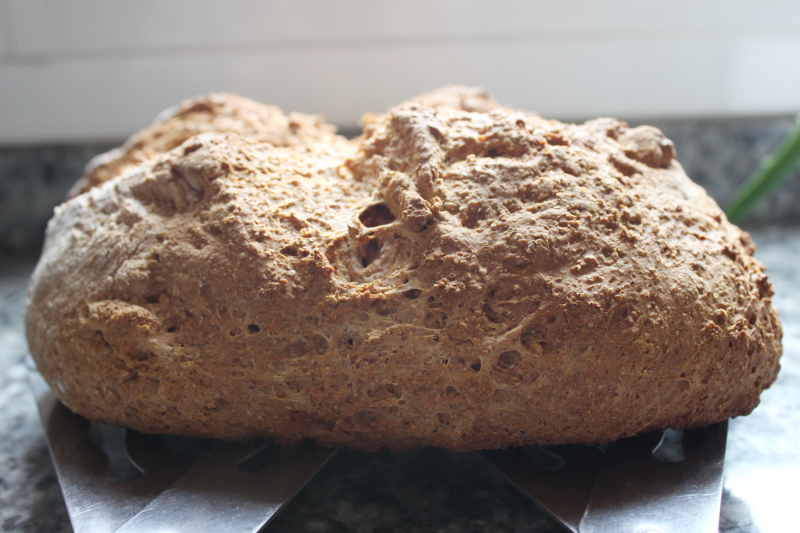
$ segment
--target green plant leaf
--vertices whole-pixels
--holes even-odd
[[[733,199],[726,207],[725,211],[729,220],[734,223],[738,221],[762,198],[788,177],[800,158],[800,115],[798,115],[794,129],[774,153],[762,159],[759,169],[744,183],[736,191]]]

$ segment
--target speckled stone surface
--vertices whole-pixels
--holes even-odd
[[[5,261],[0,264],[0,436],[0,530],[5,531],[19,531],[43,533],[71,531],[66,510],[54,472],[33,399],[27,384],[27,371],[23,362],[27,347],[24,336],[23,313],[27,280],[34,264],[20,261],[11,262]]]
[[[54,206],[62,202],[71,186],[82,175],[85,164],[95,155],[106,151],[118,144],[97,143],[84,145],[16,148],[0,148],[0,253],[24,253],[37,252],[41,249],[46,223],[52,215]]]
[[[328,533],[341,532],[375,533],[380,532],[554,532],[562,530],[474,454],[457,454],[428,449],[392,455],[345,451],[338,454],[264,531]],[[785,352],[778,381],[762,397],[762,404],[749,416],[732,420],[730,427],[720,531],[740,533],[780,533],[796,530],[798,519],[796,499],[800,473],[800,301],[800,227],[764,229],[754,232],[759,258],[768,265],[777,293],[775,299],[783,320]],[[32,533],[72,531],[50,459],[32,396],[28,389],[23,360],[27,350],[22,326],[26,282],[34,263],[28,261],[0,262],[0,436],[0,530]]]

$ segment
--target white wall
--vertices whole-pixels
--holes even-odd
[[[306,0],[284,1],[227,0],[0,0],[0,144],[119,139],[148,124],[160,110],[194,94],[212,91],[231,91],[290,110],[320,113],[341,127],[353,128],[364,111],[376,111],[447,82],[484,85],[502,102],[568,120],[611,114],[622,118],[796,113],[800,108],[800,0],[560,0]]]

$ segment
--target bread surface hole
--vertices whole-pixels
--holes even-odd
[[[418,289],[410,289],[405,291],[404,290],[403,294],[406,298],[411,299],[418,299],[422,292],[422,290]]]
[[[502,322],[500,315],[492,308],[490,304],[487,303],[483,305],[482,309],[486,317],[490,322],[494,323],[498,323]]]
[[[441,329],[445,327],[446,322],[447,318],[447,314],[441,311],[434,311],[426,314],[423,320],[423,326],[429,329]]]
[[[366,244],[359,247],[359,254],[361,258],[361,263],[363,268],[367,268],[371,264],[380,257],[382,247],[382,243],[377,237],[369,240]]]
[[[359,217],[359,219],[364,226],[370,228],[385,225],[393,222],[396,218],[387,205],[382,203],[378,203],[368,207],[363,211]]]
[[[521,354],[515,350],[512,350],[501,353],[498,359],[497,365],[499,369],[507,370],[513,367],[519,363],[521,359]]]

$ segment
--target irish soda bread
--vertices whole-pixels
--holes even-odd
[[[38,267],[31,280],[26,326],[30,349],[43,375],[66,406],[92,420],[139,430],[243,440],[269,435],[284,443],[311,437],[324,446],[342,445],[368,450],[436,446],[458,451],[514,445],[609,441],[656,428],[701,426],[750,412],[778,372],[781,330],[764,267],[754,259],[750,237],[731,224],[704,191],[689,180],[675,159],[674,145],[652,126],[633,128],[610,118],[569,125],[500,106],[480,90],[451,87],[366,118],[363,136],[349,142],[312,117],[292,115],[238,97],[219,95],[192,100],[93,167],[75,197],[57,208]]]

